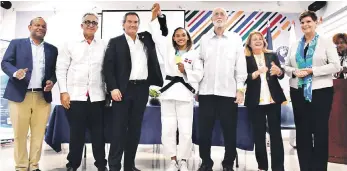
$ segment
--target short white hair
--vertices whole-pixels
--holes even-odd
[[[227,12],[225,8],[219,7],[215,7],[217,8],[214,8],[212,13],[214,13],[216,10],[221,9],[227,17]]]
[[[96,17],[97,21],[99,21],[99,18],[97,14],[96,13],[88,12],[84,14],[82,18],[82,22],[84,22],[86,17],[90,15],[92,15]]]

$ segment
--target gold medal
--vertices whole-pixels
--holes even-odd
[[[183,62],[182,61],[181,56],[176,55],[175,58],[176,64]]]

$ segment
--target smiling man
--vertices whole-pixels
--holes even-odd
[[[129,12],[124,15],[123,24],[124,34],[110,40],[105,55],[104,67],[103,67],[107,89],[112,94],[112,101],[113,121],[111,144],[109,154],[109,167],[111,171],[121,171],[121,160],[124,151],[124,171],[138,171],[134,162],[137,149],[140,138],[142,121],[148,98],[150,85],[163,86],[163,80],[157,56],[155,45],[152,36],[149,32],[144,32],[138,33],[140,23],[140,19],[137,13],[133,12]],[[167,36],[168,32],[165,16],[158,19],[163,36]]]
[[[83,149],[85,142],[85,133],[87,127],[91,136],[93,154],[96,161],[95,164],[99,171],[103,171],[107,170],[106,166],[107,162],[105,158],[105,146],[103,130],[103,110],[105,98],[105,86],[102,75],[102,62],[103,62],[106,45],[103,41],[95,37],[95,33],[98,28],[98,18],[96,14],[92,13],[86,13],[82,18],[81,27],[84,33],[80,35],[80,39],[67,42],[60,52],[57,62],[56,72],[60,93],[61,103],[67,111],[67,116],[70,127],[70,140],[69,153],[67,158],[69,162],[66,166],[67,166],[68,171],[76,171],[81,163]]]
[[[6,89],[4,93],[4,98],[9,100],[10,117],[14,131],[14,154],[16,171],[40,171],[38,163],[40,159],[43,139],[47,121],[50,114],[52,97],[51,90],[56,81],[55,70],[55,66],[58,52],[56,47],[44,41],[47,29],[47,24],[43,18],[38,17],[31,20],[28,28],[30,32],[30,37],[23,39],[16,39],[12,40],[4,55],[1,65],[2,70],[11,78],[8,81]],[[29,127],[31,131],[29,157],[27,150],[27,138]]]

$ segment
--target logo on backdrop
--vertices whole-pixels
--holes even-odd
[[[285,57],[287,57],[289,48],[287,47],[289,46],[280,46],[276,51],[276,53],[278,57],[281,64],[283,64],[285,61]]]

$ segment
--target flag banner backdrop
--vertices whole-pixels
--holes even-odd
[[[261,31],[266,37],[267,29],[267,24],[269,21],[271,35],[273,43],[274,52],[282,50],[282,51],[279,57],[281,62],[285,62],[284,61],[285,54],[283,48],[288,48],[289,40],[289,35],[292,21],[299,23],[298,19],[299,15],[298,13],[290,13],[266,12],[256,11],[252,12],[236,11],[228,11],[227,30],[232,31],[240,35],[244,44],[250,32],[255,31]],[[202,36],[213,28],[213,24],[211,20],[212,15],[212,11],[206,11],[202,10],[198,11],[190,11],[185,11],[185,26],[191,35],[194,42],[194,47],[197,48],[199,47],[199,43]],[[296,32],[298,36],[301,32],[299,27],[296,27]]]
[[[302,37],[302,34],[299,25],[299,13],[286,13],[272,12],[256,11],[252,12],[236,11],[227,11],[228,19],[226,24],[228,31],[232,31],[240,35],[244,44],[244,46],[249,34],[253,31],[259,31],[265,36],[263,37],[268,37],[267,42],[271,38],[272,51],[277,54],[281,65],[284,65],[285,58],[288,52],[290,41],[290,32],[292,28],[294,28],[295,34]],[[206,33],[213,29],[213,24],[211,20],[212,15],[212,11],[204,10],[190,10],[185,12],[185,27],[190,34],[194,43],[194,48],[197,49],[199,48],[201,37]],[[289,79],[286,75],[283,80],[280,80],[280,83],[288,100],[290,101],[289,90]],[[291,26],[293,21],[296,23],[296,27]],[[268,36],[268,33],[271,33],[271,36]]]

